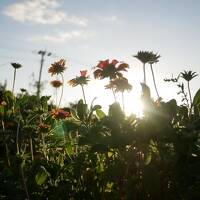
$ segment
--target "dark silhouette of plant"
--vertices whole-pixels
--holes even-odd
[[[82,70],[84,71],[80,71],[80,76],[75,77],[77,78],[71,79],[72,80],[68,81],[69,85],[73,86],[71,87],[77,87],[75,86],[80,85],[82,89],[83,96],[85,104],[87,104],[86,99],[84,88],[84,85],[88,85],[87,84],[89,80],[89,76],[87,76],[87,70]]]
[[[121,72],[123,71],[127,71],[127,68],[129,68],[129,65],[127,63],[121,62],[120,62],[115,59],[110,62],[108,58],[107,60],[101,61],[98,64],[95,68],[98,68],[93,72],[95,80],[96,79],[98,78],[100,79],[109,78],[110,80],[114,79],[118,77],[122,77],[123,76]],[[112,90],[115,101],[116,103],[116,98],[114,90]]]
[[[187,85],[189,94],[190,102],[190,106],[192,106],[192,99],[190,87],[190,81],[197,76],[199,75],[195,72],[189,71],[185,71],[184,69],[184,71],[180,73],[180,75],[183,79],[187,81]]]
[[[16,78],[16,70],[22,67],[22,65],[18,63],[11,63],[11,64],[14,69],[14,73],[13,82],[12,93],[14,93],[15,82]]]
[[[136,55],[132,56],[136,58],[143,63],[143,68],[144,80],[145,85],[146,83],[146,72],[145,65],[151,61],[153,52],[151,51],[152,52],[148,51],[139,51]]]
[[[65,61],[66,60],[62,59],[58,61],[53,63],[52,65],[51,63],[51,66],[48,70],[48,71],[51,75],[52,76],[57,74],[58,75],[60,74],[62,79],[62,83],[64,83],[64,80],[63,73],[65,70],[66,69],[65,65]],[[60,107],[61,102],[63,95],[63,91],[64,85],[62,85],[62,87],[60,99],[59,101],[58,108]]]
[[[123,113],[125,108],[124,99],[124,92],[125,90],[129,91],[133,88],[131,87],[133,86],[128,83],[128,79],[127,79],[123,77],[120,77],[116,78],[112,80],[111,80],[109,84],[104,87],[107,89],[112,89],[116,92],[121,92],[122,96],[122,99]]]
[[[160,61],[158,60],[161,56],[157,54],[154,54],[152,51],[151,54],[151,59],[148,63],[150,64],[151,71],[152,73],[152,75],[154,86],[157,94],[158,100],[160,96],[159,95],[158,90],[156,84],[155,77],[153,69],[153,66],[152,65]]]

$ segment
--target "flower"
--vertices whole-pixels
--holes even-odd
[[[52,82],[51,80],[51,85],[55,88],[59,88],[63,83],[61,81],[57,80],[53,80]]]
[[[52,118],[57,119],[64,119],[68,117],[70,117],[70,112],[67,112],[62,109],[53,109],[52,108],[51,113]]]
[[[22,67],[22,65],[18,63],[11,63],[11,64],[14,69],[18,69]]]
[[[185,71],[181,72],[181,77],[187,81],[189,82],[190,81],[197,76],[199,75],[195,72],[189,71],[187,71],[183,70]]]
[[[104,87],[107,89],[114,89],[116,93],[117,92],[124,92],[125,90],[130,91],[132,89],[132,85],[128,83],[128,80],[127,79],[123,77],[118,77],[120,78],[117,78],[113,80],[111,80],[109,84]]]
[[[38,126],[38,131],[42,133],[48,133],[51,127],[50,125],[44,123],[40,123]]]
[[[87,70],[82,70],[84,71],[80,71],[80,76],[76,76],[76,78],[74,78],[69,81],[68,82],[69,85],[73,87],[77,86],[78,85],[82,85],[82,86],[87,84],[89,80],[89,76],[87,76]]]
[[[87,73],[87,70],[82,70],[84,71],[80,71],[81,77],[86,77]]]
[[[122,73],[119,71],[127,71],[126,69],[130,66],[126,63],[122,62],[117,66],[116,65],[120,62],[115,59],[110,62],[109,63],[109,59],[103,61],[102,62],[101,60],[95,68],[98,68],[93,72],[95,80],[96,78],[103,79],[109,77],[111,79],[117,78],[118,77],[122,77]]]
[[[52,64],[51,65],[51,66],[48,70],[48,71],[51,75],[52,76],[56,74],[60,74],[63,73],[66,68],[65,65],[65,61],[66,60],[62,59],[59,61],[55,62]]]

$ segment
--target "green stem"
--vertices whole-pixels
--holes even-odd
[[[47,158],[46,145],[45,141],[45,137],[43,133],[42,134],[42,139],[43,147],[43,151],[45,158],[46,160]]]
[[[14,94],[14,90],[16,77],[16,69],[15,67],[14,72],[13,82],[12,91],[13,96]]]
[[[157,88],[155,78],[153,68],[151,63],[150,66],[152,74],[153,81],[154,85],[157,95],[158,99],[159,98],[159,94]]]
[[[24,176],[24,168],[23,168],[23,162],[20,167],[21,169],[22,180],[23,180],[24,189],[28,200],[30,200],[29,193],[28,193],[27,184],[26,184],[25,176]],[[24,161],[23,161],[24,162]]]
[[[86,102],[86,98],[83,85],[81,84],[82,91],[85,104],[88,104]]]
[[[124,92],[121,92],[122,96],[122,103],[123,113],[125,110],[124,97]]]
[[[33,144],[31,134],[29,137],[30,149],[31,157],[32,161],[34,161],[34,157],[33,148]]]
[[[190,87],[189,81],[187,81],[188,90],[189,94],[190,101],[189,112],[189,117],[191,115],[192,109],[192,99]]]
[[[144,78],[144,82],[146,85],[146,74],[145,63],[143,63],[143,68]]]
[[[3,142],[5,146],[6,152],[7,163],[10,168],[11,163],[10,165],[9,151],[8,145],[5,138],[5,127],[3,119],[1,122],[2,123],[3,135]]]
[[[112,87],[112,91],[114,98],[115,102],[117,102],[115,93],[113,88]]]
[[[16,137],[16,144],[17,154],[19,154],[19,135],[20,123],[18,122],[17,130]]]
[[[63,85],[62,83],[62,85],[61,94],[58,106],[59,109],[61,102],[63,96],[64,82],[64,78],[62,73],[61,76]]]

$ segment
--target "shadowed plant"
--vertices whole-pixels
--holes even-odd
[[[21,64],[17,63],[11,63],[11,64],[14,69],[14,75],[13,80],[12,93],[14,93],[15,82],[16,78],[16,73],[17,69],[21,68],[23,66]]]
[[[87,84],[89,80],[89,76],[87,76],[87,70],[82,70],[84,71],[80,71],[80,76],[76,76],[76,78],[72,79],[69,81],[68,80],[69,85],[72,85],[70,86],[75,87],[79,85],[81,86],[84,100],[85,104],[87,104],[85,93],[84,89],[84,85],[88,85]]]
[[[62,83],[63,83],[65,82],[64,81],[63,72],[64,72],[66,68],[65,66],[65,62],[67,62],[63,59],[62,59],[58,61],[53,63],[52,65],[51,63],[51,66],[48,70],[48,71],[51,75],[51,76],[55,75],[59,75],[60,74],[62,79]],[[63,88],[64,88],[63,84],[61,85],[63,86],[62,87],[60,99],[59,101],[58,108],[60,107],[61,102],[63,95]]]
[[[151,61],[153,52],[151,51],[152,52],[148,51],[139,51],[136,55],[132,56],[136,58],[143,63],[143,68],[144,80],[145,85],[146,83],[146,72],[145,65]]]
[[[158,91],[156,84],[155,77],[153,69],[153,66],[152,65],[160,61],[158,60],[161,56],[156,53],[155,55],[152,51],[151,53],[151,60],[148,62],[150,65],[151,70],[152,74],[153,81],[156,92],[158,99],[160,97]]]
[[[189,94],[190,102],[191,107],[192,105],[192,99],[190,87],[190,81],[197,76],[199,75],[195,72],[189,71],[184,70],[184,71],[180,73],[180,75],[183,79],[187,81],[188,92]]]
[[[132,89],[132,85],[127,82],[129,81],[125,78],[123,77],[119,77],[113,80],[111,80],[109,84],[104,87],[107,89],[113,89],[115,93],[116,92],[121,92],[122,96],[122,101],[123,111],[125,110],[124,97],[124,92],[125,90],[130,91]]]
[[[101,61],[98,64],[95,68],[96,70],[93,72],[95,80],[96,79],[100,79],[109,78],[110,80],[110,81],[116,78],[123,77],[122,71],[128,71],[126,70],[130,67],[129,66],[127,63],[116,61],[118,60],[114,59],[110,62],[108,58],[107,60]],[[113,95],[116,103],[116,98],[114,90],[112,89]]]

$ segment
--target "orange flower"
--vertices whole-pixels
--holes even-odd
[[[38,126],[38,131],[42,133],[48,133],[51,127],[50,125],[42,123],[41,122]]]
[[[130,91],[132,89],[132,85],[129,84],[127,79],[123,77],[118,77],[120,78],[117,78],[113,80],[111,80],[109,84],[104,87],[107,89],[114,89],[116,93],[117,92],[124,92],[125,90]]]
[[[52,109],[51,114],[52,118],[57,119],[64,119],[68,117],[70,117],[70,112],[67,112],[62,109]]]
[[[59,88],[63,83],[61,81],[57,80],[53,80],[52,82],[51,80],[51,85],[56,88]]]
[[[59,61],[55,62],[52,64],[51,65],[51,66],[48,71],[51,75],[52,76],[56,74],[60,74],[63,73],[66,68],[65,65],[65,61],[66,60],[62,59]]]

